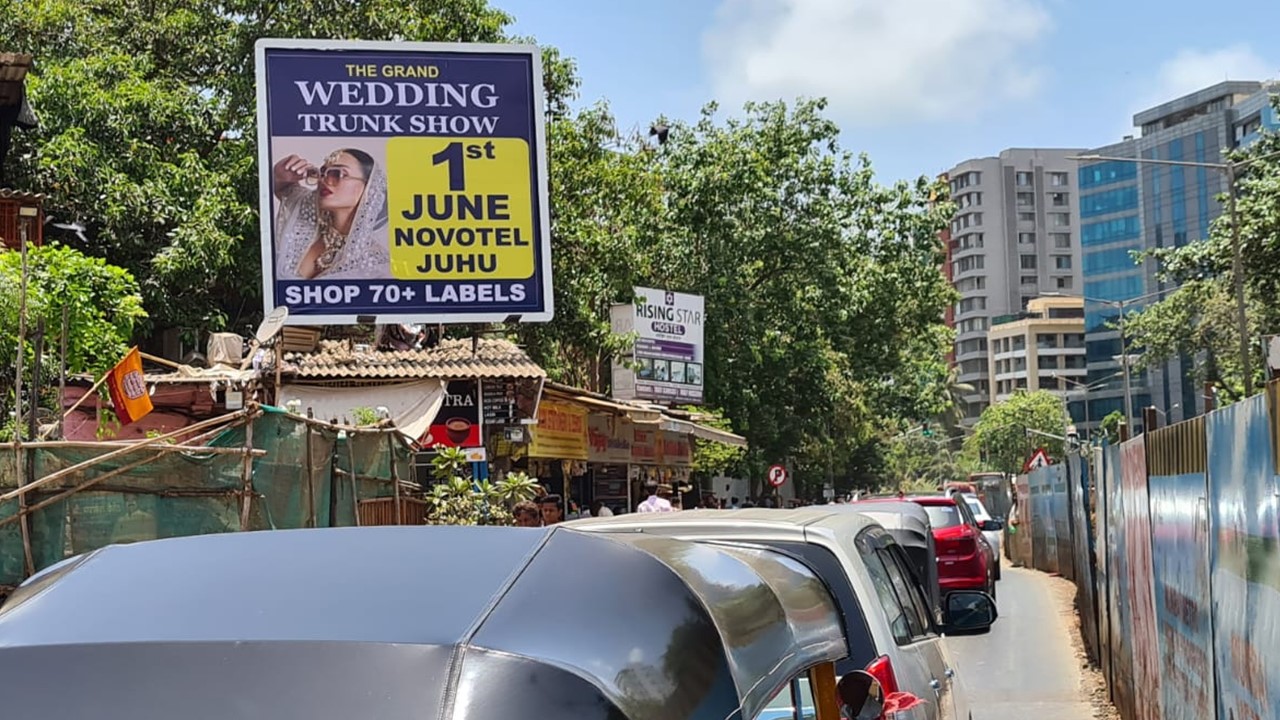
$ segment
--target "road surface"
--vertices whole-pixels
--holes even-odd
[[[973,709],[974,720],[1093,720],[1093,709],[1083,692],[1080,668],[1069,634],[1072,630],[1050,585],[1053,580],[1043,573],[1006,566],[997,587],[999,618],[987,635],[948,637],[947,642]]]

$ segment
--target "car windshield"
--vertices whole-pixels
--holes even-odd
[[[979,500],[966,498],[966,501],[970,509],[977,520],[981,521],[989,518],[989,516],[985,509]]]
[[[930,523],[934,529],[955,527],[961,525],[963,521],[956,506],[954,505],[923,505],[930,519]]]

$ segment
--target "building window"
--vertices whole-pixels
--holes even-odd
[[[1032,270],[1037,268],[1037,257],[1034,255],[1020,255],[1020,267],[1024,270]]]
[[[1024,276],[1026,275],[1020,277],[1020,284],[1024,286],[1033,286],[1037,284],[1038,278],[1035,276]],[[1024,309],[1025,307],[1025,301],[1024,303]]]
[[[1057,289],[1071,289],[1073,285],[1073,279],[1070,277],[1060,277],[1055,278]]]
[[[1034,195],[1030,192],[1018,192],[1016,195],[1016,202],[1019,207],[1029,207],[1034,206]]]
[[[1137,174],[1137,163],[1124,161],[1107,161],[1082,167],[1078,172],[1079,178],[1079,186],[1081,190],[1134,179]]]
[[[1068,184],[1068,174],[1064,172],[1050,172],[1049,177],[1050,185],[1056,187],[1066,187]]]
[[[1051,233],[1051,237],[1053,241],[1053,247],[1057,249],[1071,248],[1071,237],[1070,233]]]
[[[1017,186],[1024,187],[1028,187],[1032,185],[1033,181],[1033,177],[1032,172],[1020,171],[1015,174],[1015,182]]]
[[[1138,194],[1136,186],[1129,186],[1120,188],[1082,195],[1080,199],[1080,209],[1081,217],[1088,217],[1130,210],[1135,210],[1138,206]]]
[[[1036,219],[1034,212],[1019,212],[1017,215],[1019,222],[1023,222],[1034,223]]]
[[[1062,270],[1070,270],[1072,267],[1072,256],[1056,255],[1052,258],[1054,259],[1055,269]]]
[[[1051,204],[1056,207],[1067,207],[1069,195],[1064,192],[1055,192],[1050,194]]]
[[[1012,350],[1015,351],[1025,350],[1026,346],[1025,337],[1021,335],[1017,335],[1012,338]]]
[[[1027,380],[1024,378],[1018,378],[1015,383],[1014,388],[1016,390],[1027,390]]]
[[[1056,369],[1059,367],[1058,362],[1058,356],[1052,355],[1047,355],[1038,358],[1038,364],[1040,369]]]
[[[974,226],[983,224],[983,213],[979,212],[972,214],[973,222]]]
[[[1041,349],[1050,349],[1058,347],[1058,336],[1055,334],[1037,334],[1037,347]]]
[[[1018,234],[1018,243],[1024,245],[1034,245],[1036,240],[1036,234],[1033,232],[1023,232]]]
[[[1068,333],[1063,335],[1063,347],[1074,349],[1085,348],[1085,335],[1082,333]]]
[[[1070,217],[1069,213],[1050,213],[1050,220],[1053,227],[1068,227],[1070,224]]]
[[[1085,369],[1087,366],[1087,359],[1085,355],[1069,355],[1063,357],[1064,367],[1066,369]]]
[[[1082,225],[1081,236],[1081,244],[1085,246],[1106,244],[1123,240],[1129,240],[1138,238],[1140,234],[1140,225],[1139,218],[1134,215],[1119,218],[1091,223]]]

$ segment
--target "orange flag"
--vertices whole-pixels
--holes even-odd
[[[122,426],[138,421],[153,410],[153,406],[144,377],[140,352],[137,347],[133,347],[117,365],[109,373],[107,383],[114,410]]]

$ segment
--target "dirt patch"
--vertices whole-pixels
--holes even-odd
[[[1106,682],[1100,670],[1089,662],[1083,643],[1080,619],[1075,609],[1076,586],[1072,582],[1060,577],[1053,576],[1048,579],[1057,610],[1068,628],[1073,652],[1081,674],[1081,694],[1088,699],[1092,707],[1094,720],[1121,720],[1121,716],[1109,700]]]

